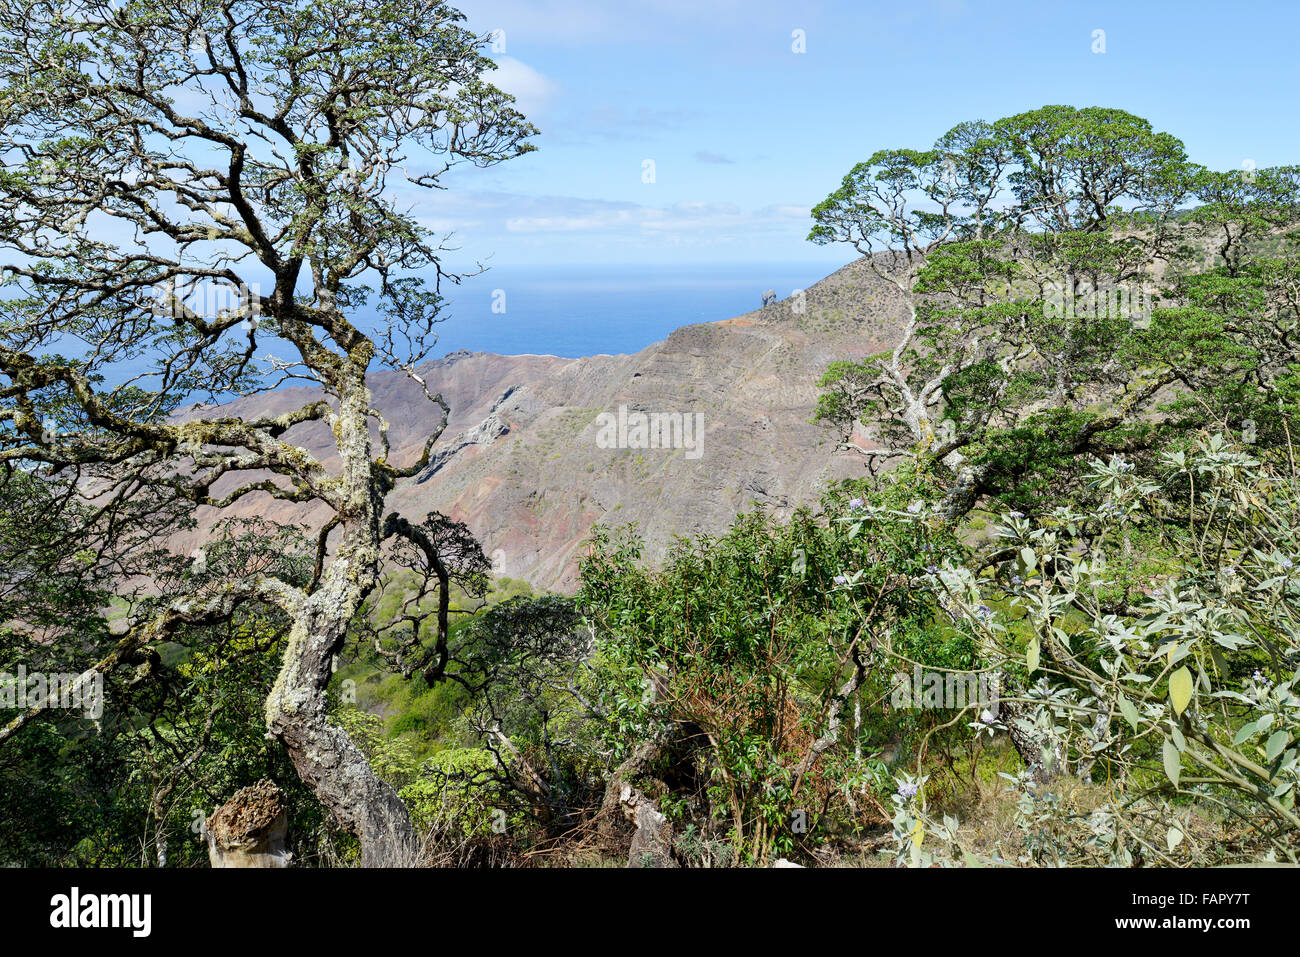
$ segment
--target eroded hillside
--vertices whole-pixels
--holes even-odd
[[[894,293],[858,261],[822,280],[803,294],[726,321],[685,326],[636,354],[577,358],[459,353],[426,364],[418,371],[452,408],[449,425],[425,471],[392,494],[389,504],[412,518],[436,509],[468,524],[503,574],[562,591],[571,587],[582,543],[594,524],[640,524],[653,560],[678,535],[722,532],[738,512],[757,504],[781,514],[816,500],[830,479],[861,473],[860,460],[834,452],[833,434],[812,422],[821,372],[835,359],[865,356],[884,347],[902,308]],[[696,454],[685,448],[602,448],[598,440],[600,413],[618,414],[620,406],[634,412],[702,416],[702,442]],[[413,461],[439,413],[404,376],[382,371],[373,376],[374,401],[389,421],[395,461]],[[285,411],[310,400],[311,389],[287,389],[230,405],[230,411],[241,415]],[[286,521],[319,522],[322,515],[258,496],[241,502],[241,509]],[[330,435],[315,424],[290,433],[294,441],[329,461]]]

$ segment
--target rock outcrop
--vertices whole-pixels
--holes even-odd
[[[685,326],[634,355],[602,355],[573,359],[460,352],[426,364],[417,371],[452,407],[448,427],[422,475],[393,492],[389,504],[414,520],[435,509],[467,523],[489,554],[499,554],[498,572],[544,588],[571,589],[582,546],[594,524],[638,524],[651,562],[661,559],[676,536],[723,532],[738,513],[755,506],[781,515],[816,500],[831,480],[862,473],[860,457],[834,451],[835,435],[812,421],[822,375],[831,361],[866,356],[893,344],[889,335],[904,314],[898,296],[859,260],[793,297],[732,320]],[[379,371],[373,377],[374,401],[389,423],[394,462],[412,461],[440,413],[404,375]],[[677,414],[703,423],[700,454],[673,445],[671,427],[664,442],[646,443],[631,427],[612,447],[599,441],[601,413],[617,414],[621,406],[669,421]],[[228,412],[247,415],[284,412],[313,398],[309,389],[286,389],[230,404]],[[310,525],[323,520],[323,510],[305,511],[261,496],[241,502],[242,511]],[[292,441],[327,459],[333,438],[322,424],[293,429]],[[201,531],[177,545],[190,552],[201,543]]]

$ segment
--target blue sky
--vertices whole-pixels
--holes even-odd
[[[1300,4],[1255,2],[1239,6],[1191,2],[1054,3],[929,0],[877,3],[740,0],[459,0],[471,28],[505,32],[494,81],[514,95],[541,131],[537,152],[489,170],[460,170],[448,180],[448,192],[418,197],[418,214],[437,229],[455,231],[456,260],[485,259],[500,265],[750,263],[815,263],[831,269],[852,259],[851,250],[808,244],[808,209],[827,195],[854,163],[885,147],[924,147],[960,120],[999,117],[1054,102],[1128,109],[1183,140],[1193,160],[1222,169],[1300,162],[1300,68],[1292,45],[1300,29]],[[793,52],[795,30],[805,33],[806,53]],[[1105,52],[1093,52],[1095,30],[1105,30]],[[644,161],[654,160],[654,183],[643,182]]]

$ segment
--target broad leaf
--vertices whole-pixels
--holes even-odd
[[[1166,774],[1176,788],[1179,784],[1181,769],[1180,756],[1172,741],[1165,739],[1162,748],[1163,763]]]
[[[1186,667],[1182,667],[1171,675],[1169,681],[1169,697],[1175,713],[1180,715],[1184,711],[1191,699],[1193,691],[1193,679],[1191,673]]]

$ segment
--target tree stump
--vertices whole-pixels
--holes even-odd
[[[673,832],[671,824],[648,797],[625,783],[622,788],[620,804],[625,817],[635,826],[628,857],[628,868],[673,868],[677,866],[673,856]]]
[[[288,808],[284,793],[271,781],[263,780],[238,792],[205,822],[204,835],[208,844],[211,866],[215,868],[255,868],[262,867],[281,868],[289,866],[291,855],[287,848]]]

